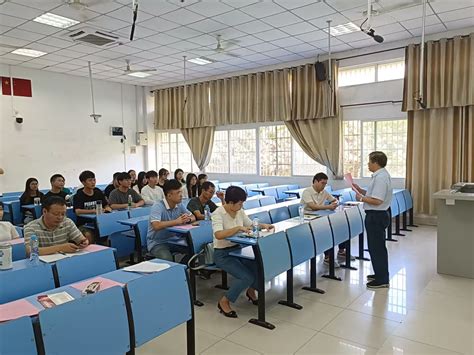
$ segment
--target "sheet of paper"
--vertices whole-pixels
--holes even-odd
[[[185,224],[187,225],[181,225],[173,227],[175,228],[185,230],[189,230],[197,227],[199,226],[194,226],[190,224]]]
[[[79,250],[73,253],[65,253],[66,256],[70,257],[74,256],[83,255],[88,253],[91,252],[85,249],[79,249]]]
[[[344,175],[344,179],[352,188],[352,186],[354,183],[351,173],[347,173],[345,174]]]
[[[100,291],[116,286],[119,286],[121,287],[125,284],[116,281],[105,278],[99,276],[94,278],[76,283],[71,285],[73,287],[81,291],[83,291],[87,286],[93,282],[100,282]]]
[[[158,263],[147,261],[140,263],[123,268],[124,271],[143,273],[149,273],[158,272],[166,269],[169,268],[169,264],[162,263]]]
[[[70,301],[73,301],[74,299],[71,295],[66,292],[61,292],[52,294],[48,294],[48,297],[53,301],[55,305],[59,305]]]
[[[107,249],[107,247],[101,245],[93,244],[92,244],[83,249],[83,250],[89,252],[94,252],[102,250]]]
[[[62,254],[58,253],[54,253],[56,254],[44,255],[39,256],[39,259],[44,262],[47,263],[51,263],[70,257],[67,255]]]
[[[24,299],[19,300],[0,305],[0,322],[16,319],[25,316],[33,316],[39,314],[39,309],[32,304],[28,301]]]

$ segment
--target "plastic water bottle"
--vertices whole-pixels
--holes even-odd
[[[302,205],[300,205],[298,209],[299,222],[302,223],[304,222],[304,206]]]
[[[253,232],[253,236],[254,238],[258,238],[260,237],[259,224],[259,220],[258,218],[254,218],[252,221]]]
[[[128,210],[131,210],[132,208],[132,201],[133,203],[132,196],[130,195],[128,195]]]
[[[40,265],[39,264],[39,243],[38,238],[36,235],[32,235],[30,239],[30,263],[34,266]]]
[[[97,201],[96,202],[96,215],[98,215],[102,214],[103,210],[102,209],[102,202],[103,201],[99,200]]]
[[[204,215],[206,223],[209,223],[211,219],[211,213],[209,205],[205,205],[204,210]]]

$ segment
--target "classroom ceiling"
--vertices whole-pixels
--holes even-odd
[[[30,0],[0,0],[0,63],[75,75],[88,76],[87,62],[91,61],[95,78],[147,86],[172,84],[183,81],[183,55],[189,59],[203,56],[216,62],[206,65],[199,65],[187,62],[187,78],[191,80],[257,68],[269,65],[315,57],[326,52],[328,48],[327,20],[332,20],[332,27],[351,22],[359,26],[365,18],[364,12],[367,8],[367,0],[201,0],[139,0],[139,11],[134,41],[129,40],[132,18],[132,0]],[[372,27],[388,42],[420,36],[422,10],[421,1],[411,0],[375,0],[373,6],[379,15],[373,16]],[[426,33],[430,34],[474,26],[474,0],[431,0],[427,10]],[[78,43],[68,38],[70,32],[85,27],[98,29],[118,36],[121,43],[104,49],[98,46]],[[331,51],[336,52],[378,45],[375,41],[360,31],[331,37]],[[79,21],[77,25],[64,29],[38,23],[32,20],[47,12]],[[124,74],[127,58],[130,62],[132,70],[157,69],[145,78],[136,78]],[[11,53],[16,47],[37,50],[48,53],[40,57],[34,58]],[[226,53],[209,52],[217,45],[216,35],[222,35],[224,47],[231,45]]]

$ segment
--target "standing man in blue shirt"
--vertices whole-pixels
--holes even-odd
[[[385,167],[387,163],[387,156],[382,151],[375,151],[369,154],[368,168],[373,174],[367,190],[362,189],[356,184],[353,185],[356,195],[357,200],[364,203],[363,207],[366,213],[365,220],[365,226],[367,233],[368,248],[370,255],[374,272],[374,275],[367,275],[367,287],[372,289],[389,287],[389,278],[388,255],[385,240],[385,230],[391,223],[388,210],[391,204],[392,194],[391,178]]]
[[[180,225],[196,221],[195,217],[182,203],[182,185],[178,180],[168,180],[164,183],[163,190],[165,197],[164,199],[155,203],[152,207],[150,214],[149,224],[147,236],[147,248],[150,254],[157,258],[171,261],[173,260],[171,252],[166,240],[175,235],[165,229],[168,227]]]

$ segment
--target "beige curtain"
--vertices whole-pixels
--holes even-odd
[[[437,213],[432,195],[435,191],[448,188],[454,183],[460,181],[473,181],[474,177],[473,161],[474,157],[474,143],[473,114],[474,96],[473,81],[474,71],[473,66],[474,56],[473,35],[427,42],[425,46],[425,73],[424,78],[425,88],[424,101],[428,108],[422,111],[414,98],[419,97],[419,63],[420,49],[419,45],[411,45],[406,48],[404,89],[402,109],[408,111],[407,164],[406,184],[413,196],[415,213],[433,215]]]
[[[315,64],[309,64],[291,69],[291,95],[292,101],[291,120],[285,123],[292,136],[307,155],[319,163],[325,165],[337,180],[342,177],[341,146],[342,119],[339,115],[339,110],[337,94],[337,64],[333,61],[331,87],[327,81],[316,81]],[[327,61],[326,64],[326,72],[329,76]]]
[[[182,129],[181,131],[185,140],[190,148],[193,155],[193,158],[197,165],[200,171],[204,171],[205,167],[209,164],[211,158],[213,145],[215,128],[213,127],[199,127],[197,128],[192,128]]]
[[[248,123],[285,121],[290,118],[289,69],[287,69],[256,73],[216,80],[210,82],[210,94],[211,100],[210,104],[212,117],[212,124],[216,126],[220,125],[243,124]]]

